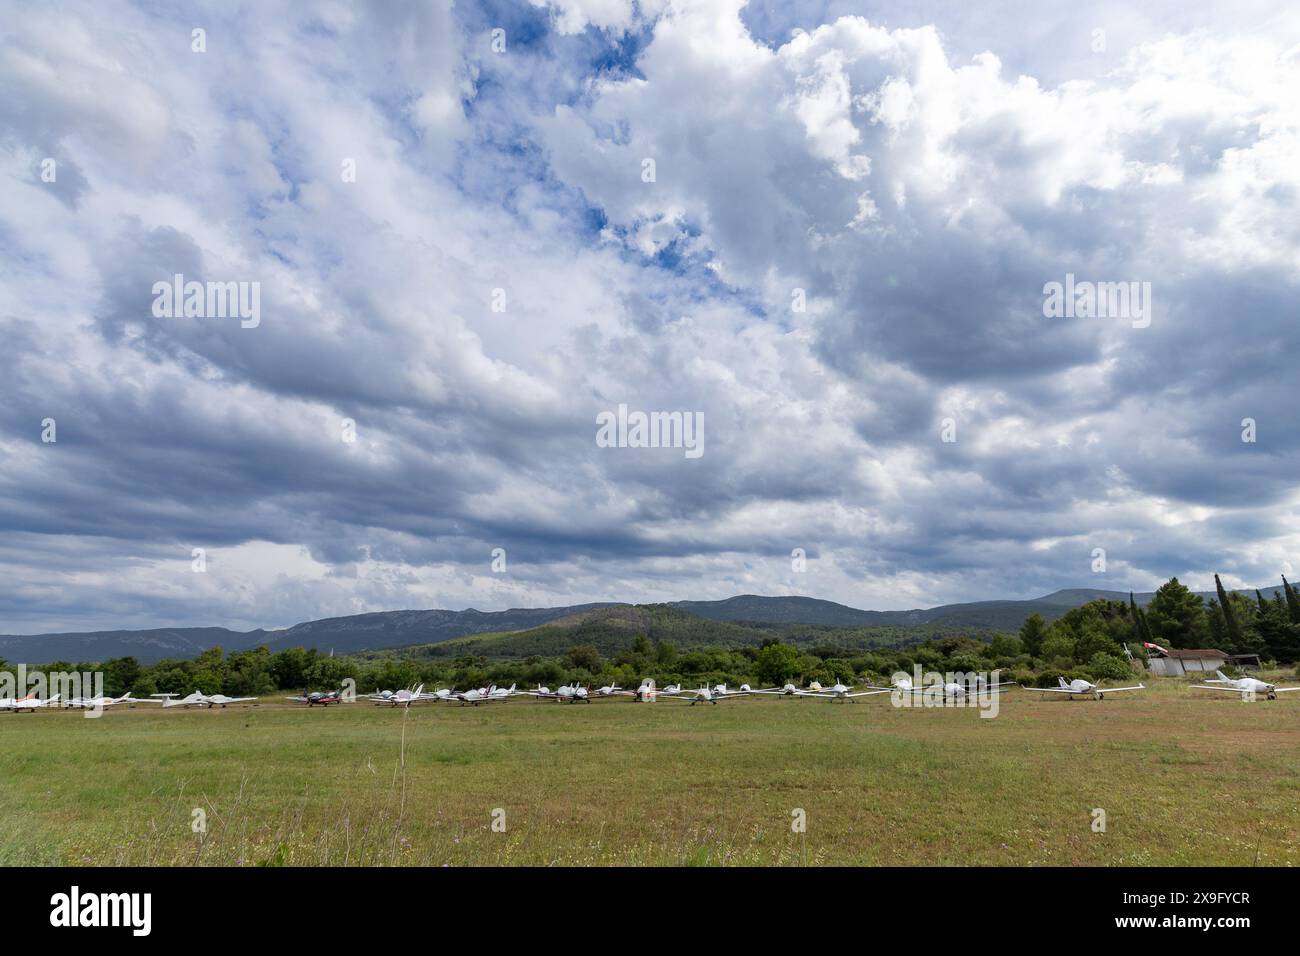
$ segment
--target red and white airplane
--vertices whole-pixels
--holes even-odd
[[[1126,687],[1112,688],[1105,688],[1082,679],[1076,679],[1068,683],[1062,677],[1058,677],[1059,686],[1055,688],[1026,687],[1025,690],[1047,693],[1067,694],[1070,700],[1076,696],[1093,698],[1100,701],[1108,694],[1146,689],[1144,684]]]
[[[1275,685],[1249,677],[1244,677],[1235,679],[1227,677],[1222,671],[1216,669],[1216,679],[1209,679],[1204,685],[1191,685],[1191,689],[1204,689],[1239,694],[1244,701],[1250,701],[1262,696],[1269,700],[1275,700],[1277,694],[1282,693],[1300,691],[1300,686],[1279,688]]]

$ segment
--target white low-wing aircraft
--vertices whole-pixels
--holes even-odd
[[[718,687],[711,688],[706,686],[694,691],[683,691],[679,685],[669,685],[662,691],[657,693],[657,699],[666,699],[687,701],[692,705],[703,702],[711,703],[715,705],[721,700],[728,700],[748,696],[749,691],[719,691]]]
[[[399,690],[395,692],[383,691],[371,695],[368,699],[378,704],[387,704],[394,707],[401,706],[408,707],[412,704],[427,699],[446,699],[435,695],[426,695],[422,694],[424,685],[420,684],[416,688]]]
[[[800,696],[836,700],[847,700],[851,701],[856,698],[892,692],[890,690],[873,688],[865,691],[853,692],[854,685],[846,685],[837,680],[835,684],[828,688],[822,689],[818,684],[818,689],[800,692]]]
[[[1209,679],[1204,685],[1191,685],[1191,689],[1205,689],[1239,694],[1243,700],[1252,700],[1261,696],[1270,700],[1276,699],[1278,693],[1300,691],[1300,686],[1279,688],[1275,685],[1249,677],[1233,679],[1228,677],[1221,671],[1216,670],[1216,679]]]
[[[111,706],[121,703],[133,704],[140,703],[161,703],[157,700],[132,698],[129,692],[120,697],[114,698],[101,695],[90,697],[74,697],[66,701],[65,706],[74,709],[97,709]]]
[[[222,694],[206,695],[196,690],[183,698],[171,693],[149,695],[155,698],[162,698],[162,704],[164,708],[178,707],[205,706],[211,709],[217,707],[225,708],[230,704],[242,702],[257,701],[257,697],[245,697],[233,698]]]
[[[910,678],[901,677],[894,680],[890,688],[879,688],[874,685],[867,685],[877,691],[890,692],[897,691],[920,695],[929,694],[936,698],[941,697],[946,698],[963,699],[973,690],[977,693],[1002,693],[1004,687],[1017,686],[1015,682],[1005,682],[990,683],[980,677],[973,686],[968,683],[951,681],[916,687]]]
[[[451,694],[441,699],[460,702],[462,705],[466,704],[477,705],[482,703],[507,700],[517,694],[513,683],[510,688],[501,688],[491,685],[485,688],[471,689],[459,694]]]
[[[1026,690],[1048,693],[1067,694],[1071,700],[1076,696],[1092,697],[1100,701],[1108,694],[1146,689],[1144,684],[1126,687],[1112,688],[1105,688],[1082,679],[1076,679],[1068,683],[1062,677],[1058,677],[1059,686],[1055,688],[1026,687]]]
[[[589,689],[576,683],[572,685],[562,685],[553,691],[546,687],[540,685],[536,690],[520,692],[538,699],[572,703],[583,702],[589,703],[591,699]]]
[[[33,712],[38,709],[53,708],[57,706],[60,695],[56,694],[49,698],[45,699],[38,698],[35,694],[30,694],[20,698],[7,698],[0,701],[0,711],[19,712]]]

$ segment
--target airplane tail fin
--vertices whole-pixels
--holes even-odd
[[[418,697],[423,691],[425,685],[422,683],[416,687],[414,691],[413,696]]]
[[[1223,670],[1216,669],[1215,673],[1217,678],[1224,681],[1228,681],[1229,680],[1222,671]]]
[[[1063,677],[1058,677],[1058,683],[1059,687],[1064,688],[1070,687],[1069,686]]]

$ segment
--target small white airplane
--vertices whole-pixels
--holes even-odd
[[[217,707],[225,708],[230,704],[242,702],[257,701],[257,697],[247,697],[233,698],[222,694],[206,695],[196,690],[196,691],[184,697],[178,697],[175,693],[155,694],[149,695],[154,698],[162,698],[162,704],[164,708],[179,707],[206,706],[210,709]]]
[[[29,694],[21,698],[6,698],[0,701],[0,711],[19,712],[33,712],[38,709],[57,708],[60,695],[56,694],[49,698],[43,699],[39,698],[34,694]]]
[[[973,687],[967,683],[952,681],[919,687],[914,686],[910,678],[902,677],[893,681],[890,688],[877,688],[873,685],[866,685],[880,691],[891,692],[898,691],[915,694],[929,694],[936,697],[963,699],[972,691],[990,693],[1002,693],[1002,687],[1017,686],[1016,682],[1002,681],[992,684],[980,678]]]
[[[431,699],[429,695],[423,695],[424,684],[420,684],[414,688],[400,690],[395,692],[383,691],[370,695],[368,699],[380,705],[387,704],[394,707],[402,706],[408,707],[412,704],[425,699]]]
[[[1047,693],[1066,694],[1072,700],[1075,696],[1092,697],[1100,701],[1108,694],[1146,689],[1144,684],[1126,687],[1110,688],[1103,688],[1098,685],[1082,679],[1076,679],[1068,683],[1062,677],[1058,677],[1058,688],[1025,687],[1026,690]]]
[[[449,694],[445,697],[438,698],[449,701],[459,701],[462,705],[469,704],[476,706],[482,703],[498,701],[504,701],[517,694],[513,683],[510,688],[499,688],[493,685],[484,688],[472,689],[459,694]]]
[[[1278,693],[1300,691],[1300,686],[1279,688],[1275,685],[1249,677],[1244,677],[1235,679],[1227,677],[1222,671],[1216,669],[1216,679],[1209,679],[1204,685],[1191,685],[1191,689],[1205,689],[1239,694],[1243,700],[1251,700],[1261,696],[1269,700],[1275,700]]]
[[[820,684],[816,685],[818,689],[800,692],[800,696],[834,700],[847,700],[851,702],[856,698],[892,692],[890,690],[874,688],[865,691],[853,692],[854,685],[845,685],[837,679],[836,683],[829,688],[822,689]]]
[[[64,706],[74,709],[100,709],[122,703],[130,705],[138,703],[161,703],[157,700],[132,698],[129,692],[120,697],[114,698],[101,695],[90,697],[74,697],[66,701]]]
[[[799,697],[806,696],[807,692],[801,689],[793,683],[787,683],[780,687],[754,689],[750,693],[765,695],[769,695]]]
[[[692,705],[703,702],[716,704],[721,700],[734,699],[747,696],[748,691],[720,691],[717,687],[702,687],[695,691],[683,691],[679,685],[670,685],[656,695],[658,699],[667,699],[687,701]]]
[[[572,685],[562,685],[553,692],[548,688],[540,685],[536,690],[522,692],[523,694],[540,699],[571,703],[584,702],[589,703],[591,699],[589,689],[576,683]]]
[[[616,685],[606,685],[595,690],[595,695],[602,697],[618,696],[625,693],[622,688]]]

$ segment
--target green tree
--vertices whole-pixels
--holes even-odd
[[[1236,650],[1243,644],[1242,632],[1235,613],[1232,602],[1224,588],[1217,572],[1214,576],[1220,609],[1223,615],[1228,639],[1231,643],[1231,649]]]
[[[758,682],[766,686],[780,686],[797,674],[800,655],[794,647],[779,642],[769,644],[760,650],[754,664],[754,675]]]
[[[1300,624],[1300,596],[1293,587],[1289,584],[1284,575],[1282,578],[1285,596],[1285,600],[1291,623],[1296,624]]]
[[[594,674],[600,670],[602,665],[602,658],[596,647],[590,644],[582,644],[571,647],[567,652],[566,659],[571,667],[578,670],[584,670]]]
[[[1202,647],[1210,634],[1203,599],[1188,589],[1174,577],[1158,589],[1148,607],[1147,620],[1155,642],[1175,648]]]
[[[1125,658],[1116,654],[1105,652],[1098,652],[1091,657],[1086,664],[1086,668],[1093,681],[1109,680],[1121,680],[1131,676],[1132,670]]]
[[[1046,623],[1040,614],[1034,613],[1026,618],[1022,625],[1019,633],[1021,645],[1024,651],[1034,657],[1039,657],[1047,631]]]

